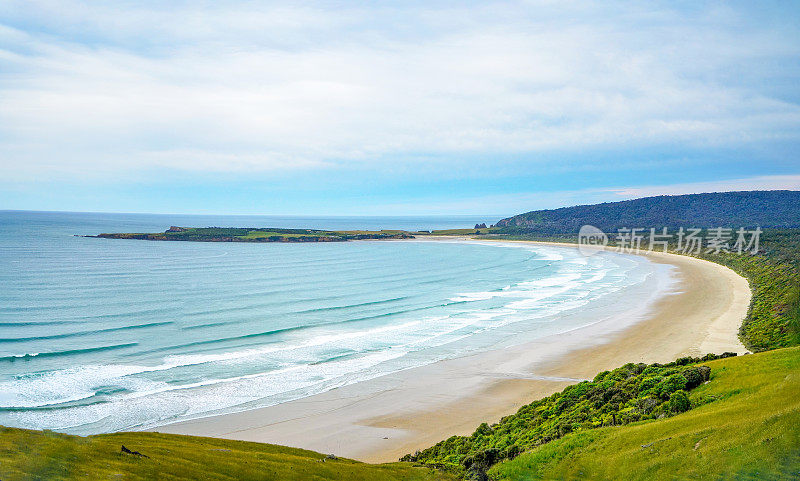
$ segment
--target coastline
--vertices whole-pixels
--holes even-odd
[[[482,422],[493,423],[527,403],[558,391],[568,385],[628,362],[667,362],[682,356],[726,351],[747,352],[737,338],[738,328],[749,307],[750,291],[747,281],[726,267],[707,261],[680,255],[648,252],[647,256],[652,262],[675,265],[679,292],[658,299],[644,318],[621,329],[609,329],[609,323],[602,322],[571,332],[551,336],[510,348],[477,353],[395,373],[271,407],[186,421],[159,427],[153,431],[265,442],[305,448],[369,462],[387,462],[456,434],[469,434]],[[513,240],[574,249],[576,245]]]

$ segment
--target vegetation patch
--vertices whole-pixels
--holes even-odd
[[[503,418],[496,425],[481,424],[471,436],[454,436],[422,451],[404,456],[401,460],[438,467],[479,478],[493,465],[568,434],[608,426],[618,426],[646,420],[659,419],[687,411],[694,405],[705,403],[703,398],[696,398],[693,404],[687,394],[710,379],[711,369],[701,363],[720,358],[735,356],[732,352],[720,356],[708,355],[701,359],[687,357],[668,364],[627,364],[614,370],[601,372],[592,380],[569,386],[562,391],[524,406],[515,414]]]
[[[757,255],[741,255],[732,253],[704,254],[700,256],[726,266],[748,279],[753,295],[748,313],[740,329],[740,337],[745,345],[752,351],[761,351],[783,347],[800,345],[800,229],[775,230],[767,228],[762,235],[761,247]]]
[[[487,474],[495,480],[534,480],[579,479],[642,481],[655,479],[774,480],[800,480],[800,374],[800,348],[794,347],[705,363],[711,370],[711,381],[689,392],[690,402],[697,407],[685,413],[656,421],[637,423],[622,427],[608,427],[571,433],[492,467]]]

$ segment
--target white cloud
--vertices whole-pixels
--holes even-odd
[[[777,175],[773,176],[766,176],[718,181],[675,184],[664,186],[647,186],[613,189],[609,189],[616,195],[625,199],[662,195],[673,195],[716,192],[760,190],[800,190],[800,175]]]
[[[0,82],[0,172],[7,178],[49,173],[123,172],[159,168],[199,171],[262,171],[395,161],[399,156],[418,153],[441,155],[546,152],[600,148],[628,148],[675,143],[692,146],[738,145],[783,139],[798,140],[800,108],[761,86],[763,78],[780,74],[763,59],[797,58],[800,46],[784,40],[787,28],[796,36],[797,26],[752,26],[742,13],[718,7],[683,12],[624,4],[595,6],[583,2],[498,4],[470,8],[425,6],[332,8],[270,5],[253,9],[252,4],[206,7],[140,7],[115,3],[93,6],[70,2],[8,3],[0,13]],[[23,23],[39,25],[37,29],[18,27]]]
[[[411,215],[434,214],[460,214],[466,212],[487,215],[494,215],[498,217],[486,220],[493,223],[500,218],[534,210],[554,209],[563,207],[629,200],[649,196],[756,190],[800,190],[800,175],[776,175],[726,180],[722,181],[675,184],[655,186],[603,187],[573,190],[528,192],[456,198],[446,201],[435,199],[418,199],[408,202],[371,206],[373,210],[363,212],[367,214],[406,214]]]

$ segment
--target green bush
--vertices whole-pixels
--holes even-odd
[[[671,412],[676,413],[681,413],[687,411],[691,408],[691,404],[687,392],[682,390],[674,391],[670,396],[669,403],[669,408]]]
[[[657,385],[663,378],[655,376],[651,376],[643,379],[639,386],[639,392],[644,393],[648,392]]]
[[[687,382],[686,378],[680,374],[672,374],[658,383],[655,389],[658,395],[663,399],[669,399],[672,393],[686,388]]]
[[[521,407],[517,413],[503,418],[495,425],[483,423],[469,436],[453,436],[427,449],[403,457],[402,461],[412,461],[438,467],[444,466],[475,479],[485,479],[485,471],[497,462],[516,457],[519,453],[570,434],[604,426],[613,426],[662,417],[685,411],[691,407],[686,392],[708,380],[710,369],[697,363],[733,355],[727,354],[723,356],[710,355],[700,358],[685,358],[669,364],[627,364],[615,370],[598,374],[593,381],[586,381],[567,387],[563,391]]]
[[[683,376],[686,380],[686,389],[692,389],[700,385],[704,382],[708,380],[710,370],[705,366],[702,366],[698,367],[690,367],[683,370],[682,373]],[[701,367],[705,368],[705,370],[700,369]]]

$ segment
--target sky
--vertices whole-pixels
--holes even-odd
[[[135,2],[4,0],[0,4],[0,209],[219,214],[330,215],[512,214],[542,208],[620,200],[651,195],[734,190],[800,188],[800,2],[616,2],[612,1],[406,2]]]

